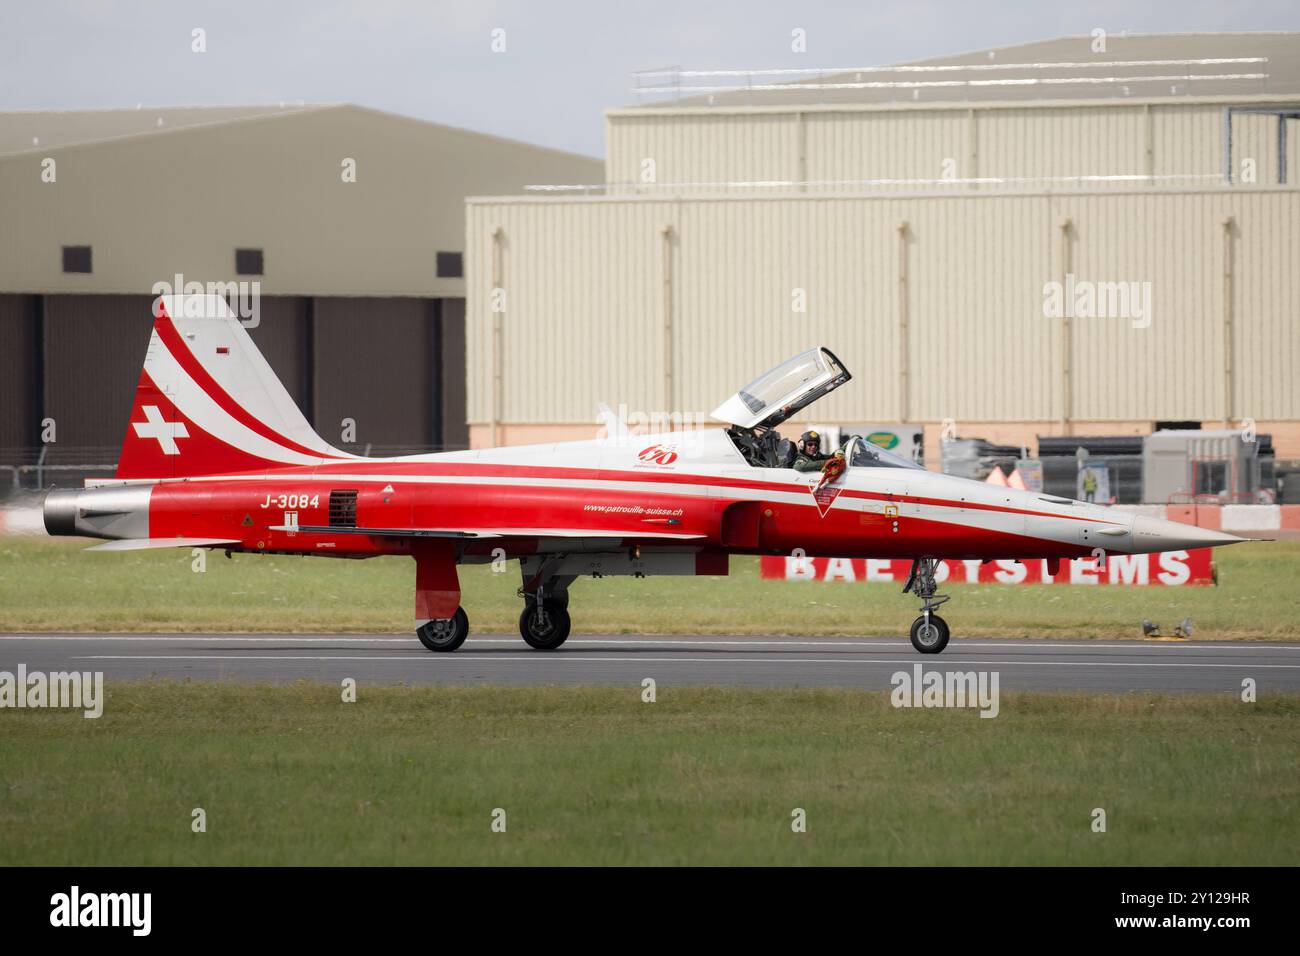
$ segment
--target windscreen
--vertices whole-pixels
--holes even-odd
[[[920,469],[919,465],[909,459],[886,450],[868,441],[860,436],[855,436],[851,441],[850,463],[853,468],[864,467],[897,468]]]

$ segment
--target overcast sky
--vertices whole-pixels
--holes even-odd
[[[77,108],[345,101],[597,156],[604,155],[602,108],[632,103],[630,72],[675,64],[687,68],[846,67],[896,62],[1105,29],[1111,33],[1299,30],[1300,4],[1297,0],[1204,0],[1075,2],[894,0],[879,3],[758,0],[576,0],[548,3],[541,0],[353,0],[0,0],[0,109]],[[192,30],[205,30],[207,53],[191,53]],[[806,30],[807,52],[791,52],[791,31]],[[491,50],[495,29],[505,30],[505,53]]]

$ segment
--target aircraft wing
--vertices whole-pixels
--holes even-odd
[[[175,537],[173,538],[123,539],[113,540],[85,549],[89,551],[128,551],[180,547],[209,547],[242,544],[238,539],[193,538]]]
[[[703,539],[707,535],[691,533],[655,531],[555,528],[479,528],[475,529],[399,528],[347,528],[300,525],[296,527],[282,525],[272,527],[268,530],[328,534],[354,534],[391,537],[417,537],[479,539],[518,537],[585,538],[689,540]]]

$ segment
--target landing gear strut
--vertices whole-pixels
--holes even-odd
[[[417,540],[411,550],[416,563],[415,617],[417,637],[428,650],[435,652],[453,652],[463,644],[469,632],[469,622],[465,611],[460,605],[460,589],[457,571],[458,555],[452,543],[445,539]]]
[[[938,595],[935,573],[939,565],[939,559],[931,558],[914,559],[903,593],[912,592],[922,600],[921,614],[911,626],[910,639],[915,649],[921,654],[939,654],[947,646],[950,635],[947,623],[933,611],[949,600],[950,596]]]
[[[525,605],[519,620],[520,634],[529,646],[538,650],[553,650],[561,646],[570,634],[571,620],[567,609],[569,604],[568,586],[575,576],[554,574],[556,560],[544,560],[539,564],[526,559],[520,561],[524,581],[519,593],[524,599]]]
[[[566,606],[567,602],[548,598],[542,600],[526,599],[524,609],[521,613],[519,624],[521,636],[532,648],[540,650],[553,650],[562,645],[570,633],[571,621]]]

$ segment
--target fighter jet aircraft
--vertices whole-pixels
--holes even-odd
[[[1054,574],[1061,559],[1186,549],[1238,542],[1232,535],[1055,497],[933,473],[855,436],[820,474],[794,471],[795,446],[776,431],[781,424],[852,378],[829,348],[812,348],[769,371],[727,399],[712,414],[724,427],[635,436],[614,426],[595,440],[373,459],[331,446],[314,432],[225,302],[216,296],[165,297],[155,302],[155,323],[114,479],[88,480],[84,489],[48,491],[43,508],[48,533],[113,539],[92,551],[193,546],[256,554],[303,554],[353,558],[407,554],[416,561],[415,634],[431,652],[455,651],[470,633],[458,581],[458,565],[518,559],[522,576],[520,634],[533,649],[555,650],[570,634],[569,587],[580,575],[726,575],[730,554],[908,558],[913,564],[906,588],[922,602],[910,639],[919,653],[940,653],[950,640],[934,575],[940,559],[1047,559]]]

